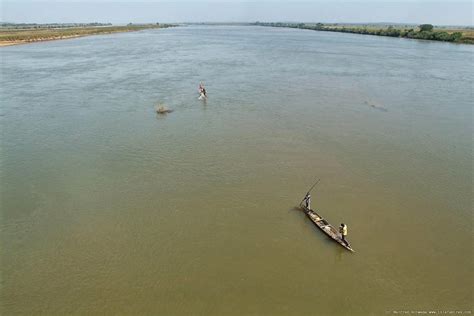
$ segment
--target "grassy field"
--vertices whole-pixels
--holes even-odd
[[[17,44],[41,41],[62,39],[86,36],[91,35],[106,34],[122,32],[138,31],[146,29],[163,28],[173,26],[168,24],[146,24],[136,25],[131,24],[124,26],[102,26],[72,27],[48,28],[44,27],[36,28],[27,28],[21,29],[4,27],[0,28],[0,46],[12,45]]]
[[[446,28],[448,29],[442,28],[435,28],[435,31],[444,31],[449,33],[450,34],[451,34],[455,32],[461,32],[462,34],[462,39],[465,41],[463,42],[474,44],[474,29],[458,29]]]

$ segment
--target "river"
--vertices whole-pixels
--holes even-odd
[[[473,46],[424,41],[304,30],[242,26],[191,26],[46,42],[1,48],[1,236],[1,314],[88,315],[120,314],[177,315],[386,315],[409,311],[472,312],[472,222]],[[346,222],[355,253],[350,253],[321,233],[296,206],[317,177],[322,180],[312,193],[314,206],[333,226]],[[199,81],[205,83],[209,97],[206,103],[196,99]],[[160,102],[175,112],[158,116],[153,109]]]

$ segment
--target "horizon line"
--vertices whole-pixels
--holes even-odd
[[[56,24],[60,25],[75,24],[91,24],[95,23],[116,25],[127,24],[157,24],[155,23],[164,24],[244,24],[267,23],[297,23],[314,24],[318,23],[329,24],[364,25],[376,25],[380,24],[389,25],[402,25],[417,26],[423,24],[431,24],[434,26],[448,26],[463,27],[474,28],[474,24],[434,24],[430,23],[402,22],[389,22],[385,21],[373,22],[340,22],[306,21],[300,21],[296,20],[290,21],[277,20],[273,21],[255,20],[257,21],[185,21],[163,22],[156,21],[142,22],[121,22],[117,23],[93,21],[94,22],[45,22],[41,23],[31,22],[18,22],[0,21],[0,24],[28,24],[41,25]]]

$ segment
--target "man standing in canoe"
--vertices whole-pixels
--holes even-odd
[[[345,244],[345,245],[349,247],[349,244],[345,238],[346,238],[347,234],[347,225],[346,225],[343,223],[342,222],[339,228],[339,232],[341,233],[341,237]]]
[[[310,210],[311,210],[311,206],[310,208],[311,202],[311,195],[308,193],[310,192],[308,192],[305,197],[304,199],[306,208]]]

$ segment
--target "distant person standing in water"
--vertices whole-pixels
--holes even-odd
[[[346,225],[343,223],[342,222],[339,228],[339,232],[341,233],[341,237],[345,244],[345,245],[349,247],[349,244],[346,239],[347,234],[348,230],[347,229],[347,225]]]
[[[205,88],[202,82],[199,85],[199,94],[200,94],[199,98],[202,99],[207,98],[207,93]]]

